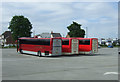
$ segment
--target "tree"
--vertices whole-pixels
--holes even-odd
[[[81,24],[79,24],[73,21],[73,25],[72,23],[71,25],[67,27],[70,32],[68,32],[68,35],[71,37],[83,37],[84,39],[85,33],[84,29],[81,29]]]
[[[16,40],[21,37],[30,37],[32,32],[31,33],[32,25],[28,19],[21,15],[22,16],[13,16],[13,17],[10,22],[9,25],[8,29],[10,29],[12,34],[13,39]]]

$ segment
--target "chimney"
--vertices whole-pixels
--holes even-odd
[[[50,32],[53,33],[53,31]]]

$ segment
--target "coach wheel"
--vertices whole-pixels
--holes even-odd
[[[22,48],[21,50],[20,48],[20,53],[23,54]]]
[[[42,52],[38,51],[38,56],[41,57],[41,53]]]

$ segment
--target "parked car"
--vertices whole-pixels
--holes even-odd
[[[100,44],[99,46],[98,44],[98,48],[101,48]]]
[[[108,45],[108,48],[113,48],[113,45]]]
[[[113,48],[113,47],[112,43],[109,43],[108,46],[108,48]]]

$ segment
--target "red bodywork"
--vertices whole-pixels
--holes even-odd
[[[71,40],[73,39],[69,38],[62,38],[62,40],[69,40],[69,45],[63,45],[62,43],[62,53],[71,53]]]
[[[85,45],[79,44],[79,52],[90,52],[92,49],[92,41],[93,39],[98,40],[97,38],[78,38],[76,39],[83,40],[90,40],[90,45]]]
[[[20,49],[28,51],[38,52],[39,50],[41,53],[45,53],[45,51],[49,51],[49,54],[52,54],[52,50],[53,40],[54,38],[19,38],[18,40],[23,39],[50,39],[50,45],[39,45],[25,44],[19,44],[19,48],[16,49],[19,51],[20,51]],[[55,38],[56,39],[62,39],[60,38]]]
[[[92,51],[92,41],[93,39],[98,40],[97,38],[62,38],[62,40],[65,40],[69,39],[69,45],[62,45],[62,52],[65,53],[72,53],[72,39],[85,40],[90,40],[90,44],[89,45],[79,44],[79,43],[78,41],[79,52],[88,52]]]
[[[50,45],[39,45],[25,44],[19,44],[19,49],[17,44],[17,51],[20,51],[20,49],[28,51],[31,51],[36,52],[41,51],[41,53],[45,53],[45,51],[49,51],[49,54],[53,54],[52,53],[53,46],[52,48],[53,44],[53,40],[54,38],[20,38],[17,40],[24,39],[50,39]],[[79,44],[79,43],[78,41],[79,52],[90,52],[92,49],[92,41],[93,39],[98,40],[97,38],[55,38],[56,39],[69,40],[69,45],[62,45],[62,53],[65,54],[70,53],[68,54],[72,53],[72,39],[83,40],[83,39],[86,40],[90,40],[90,45],[85,45]],[[18,40],[17,43],[19,43]]]
[[[72,39],[77,39],[75,38],[62,38],[62,40],[69,40],[69,45],[63,45],[62,43],[62,53],[70,53],[68,54],[72,53]]]

